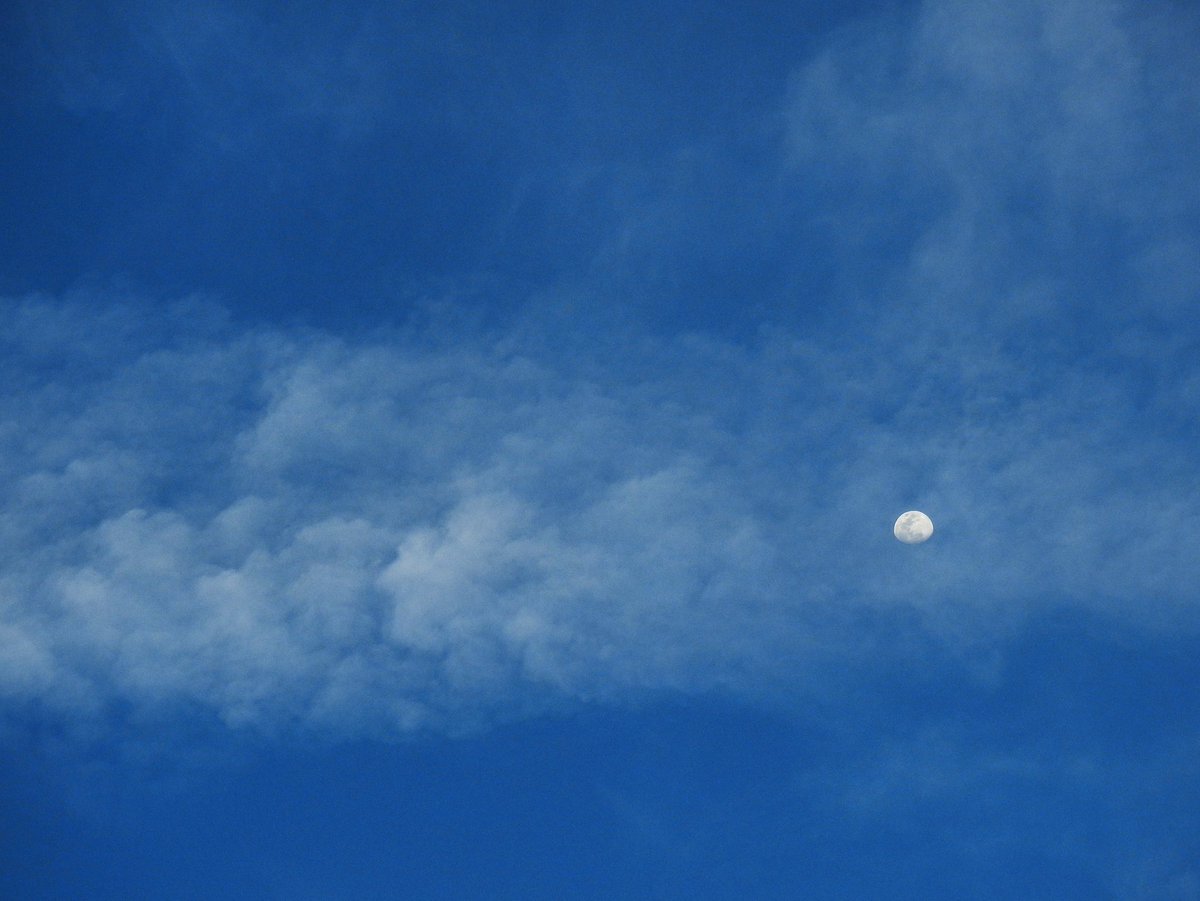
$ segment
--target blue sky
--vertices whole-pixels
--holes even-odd
[[[1200,18],[1185,2],[894,2],[887,3],[522,4],[10,3],[1,14],[0,255],[0,894],[16,898],[933,898],[1200,899],[1200,496],[1200,205]],[[907,509],[927,511],[938,531],[922,546],[895,542],[890,525]]]

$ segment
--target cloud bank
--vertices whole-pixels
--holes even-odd
[[[1196,624],[1196,562],[1182,551],[1200,538],[1198,515],[1178,489],[1185,482],[1191,445],[1171,433],[1133,427],[1139,411],[1125,376],[1082,373],[1049,387],[1018,391],[1020,363],[994,357],[981,372],[957,372],[958,363],[926,361],[915,380],[908,360],[837,350],[774,333],[748,350],[694,337],[597,352],[593,360],[566,357],[527,337],[479,335],[449,344],[397,335],[350,342],[327,335],[203,326],[201,310],[177,314],[171,335],[139,324],[147,309],[28,299],[8,315],[3,437],[5,446],[2,691],[11,700],[92,713],[115,701],[148,710],[197,705],[236,725],[293,721],[338,726],[361,721],[407,731],[550,704],[667,689],[780,690],[812,664],[857,661],[895,624],[952,647],[986,644],[1033,610],[1063,605],[1123,618],[1135,629]],[[889,536],[892,516],[918,500],[938,521],[937,542],[902,548]]]

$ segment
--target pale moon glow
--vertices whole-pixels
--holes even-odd
[[[927,515],[919,511],[909,511],[904,513],[896,520],[893,531],[896,538],[900,541],[907,544],[915,544],[923,542],[929,539],[933,532],[933,523]]]

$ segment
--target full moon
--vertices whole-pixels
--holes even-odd
[[[904,513],[896,520],[893,531],[896,538],[900,541],[907,544],[915,544],[923,542],[929,539],[933,532],[933,523],[927,515],[919,511],[909,511]]]

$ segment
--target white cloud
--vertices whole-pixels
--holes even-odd
[[[1166,127],[1146,110],[1162,65],[1143,60],[1152,22],[1129,32],[1108,7],[958,6],[928,3],[903,40],[884,52],[868,28],[847,36],[798,74],[791,104],[792,147],[807,176],[849,199],[825,210],[852,249],[854,233],[898,228],[893,208],[916,209],[907,251],[889,257],[877,285],[850,300],[855,330],[767,331],[747,347],[694,337],[652,339],[609,328],[580,338],[535,317],[497,334],[337,336],[231,325],[201,302],[167,309],[96,295],[12,302],[3,312],[0,401],[0,692],[12,702],[87,713],[113,703],[148,712],[198,706],[233,724],[307,723],[332,728],[437,729],[574,700],[717,687],[752,695],[795,689],[814,665],[864,666],[870,654],[904,653],[906,640],[940,642],[956,651],[990,646],[1028,615],[1061,605],[1121,619],[1132,628],[1196,629],[1200,534],[1193,475],[1199,376],[1183,279],[1194,238],[1171,207],[1158,219],[1142,202],[1157,195],[1136,164],[1148,142],[1117,127],[1129,115],[1161,138]],[[1055,217],[1083,209],[1119,218],[1137,239],[1100,278],[1070,269],[1090,257],[1083,238],[1063,261]],[[1021,234],[1021,216],[993,213],[991,205],[1029,186],[1045,191],[1045,230]],[[929,545],[902,549],[889,535],[896,514],[919,505],[939,529]],[[1183,140],[1151,148],[1168,183],[1184,181],[1171,153]],[[892,190],[928,199],[928,206],[890,203]],[[1053,114],[1024,118],[1047,90]],[[1091,101],[1080,86],[1098,80],[1103,96]]]
[[[357,345],[311,334],[237,331],[130,341],[134,353],[79,372],[70,365],[89,327],[32,362],[20,324],[7,337],[23,367],[5,404],[6,480],[3,571],[4,694],[77,711],[114,701],[149,711],[199,705],[233,724],[314,723],[333,727],[436,728],[543,704],[674,688],[770,693],[820,662],[853,661],[898,621],[912,619],[952,646],[985,645],[1031,610],[1064,603],[1146,625],[1197,625],[1192,587],[1200,572],[1183,549],[1200,538],[1200,520],[1179,493],[1188,480],[1191,445],[1144,423],[1124,378],[1086,370],[1052,385],[1028,384],[1014,359],[924,361],[920,380],[907,376],[910,361],[834,349],[779,333],[746,351],[694,339],[649,343],[610,369],[525,338],[465,336],[452,348],[400,336]],[[938,523],[938,540],[914,553],[889,539],[893,514],[918,498]],[[31,334],[44,334],[43,320],[88,323],[84,306],[36,301],[22,308]]]

